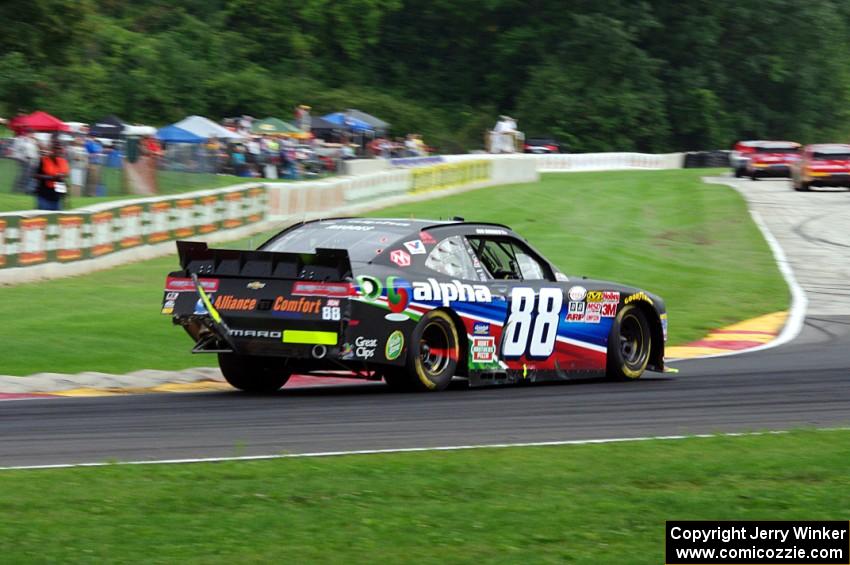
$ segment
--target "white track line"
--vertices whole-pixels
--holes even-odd
[[[791,295],[791,304],[788,318],[780,334],[771,342],[747,349],[687,358],[667,360],[672,362],[687,361],[693,359],[705,359],[750,353],[778,347],[795,339],[801,332],[805,322],[808,300],[803,289],[797,281],[791,266],[783,249],[758,212],[752,209],[747,201],[748,210],[754,222],[761,232],[771,251],[779,269],[789,288]],[[731,187],[742,195],[746,202],[746,196],[740,191],[736,185],[725,182],[709,180],[713,184],[720,184]]]
[[[788,434],[788,430],[777,430],[775,431],[749,432],[735,432],[708,434],[677,435],[575,440],[470,445],[358,450],[264,455],[178,459],[80,463],[74,464],[55,464],[0,467],[0,471],[19,470],[57,469],[138,465],[209,463],[233,461],[255,461],[304,458],[336,457],[341,456],[454,451],[481,449],[498,449],[524,447],[541,447],[642,442],[658,440],[681,440],[699,438],[742,437]],[[835,428],[820,428],[815,431],[850,431],[850,427],[837,427]]]

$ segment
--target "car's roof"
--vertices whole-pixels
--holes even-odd
[[[800,147],[800,143],[789,141],[761,141],[753,143],[753,146],[760,148],[775,149],[796,148]]]
[[[813,144],[808,146],[809,149],[816,152],[828,154],[831,153],[842,154],[850,152],[850,144],[827,143],[823,144]]]
[[[397,233],[401,236],[409,233],[442,227],[467,225],[472,226],[496,226],[510,230],[508,226],[502,224],[485,222],[471,222],[461,219],[444,220],[399,218],[371,218],[349,217],[319,219],[305,222],[300,225],[317,224],[333,225],[338,224],[356,226],[356,225],[380,227],[383,232]]]

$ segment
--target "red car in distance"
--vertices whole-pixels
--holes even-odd
[[[753,181],[765,177],[791,177],[791,167],[799,160],[801,147],[799,143],[786,141],[762,141],[754,144],[749,155],[749,160],[746,164],[746,173]]]
[[[735,178],[739,178],[744,176],[750,156],[755,150],[756,145],[763,142],[759,140],[747,140],[737,142],[734,147],[730,155],[730,163],[733,169]]]
[[[798,191],[807,191],[812,187],[825,187],[830,186],[850,188],[850,144],[815,144],[804,147],[800,160],[792,168],[792,180],[793,188]]]

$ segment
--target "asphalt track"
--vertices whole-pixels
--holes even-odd
[[[220,457],[275,454],[639,437],[645,436],[791,429],[797,427],[841,427],[850,425],[850,313],[840,310],[840,315],[811,314],[797,340],[777,348],[727,357],[677,362],[678,374],[650,375],[639,381],[626,383],[592,382],[468,390],[458,385],[441,394],[398,394],[376,384],[284,390],[270,397],[249,396],[233,392],[166,394],[93,398],[53,398],[0,403],[0,466],[11,466]],[[811,234],[824,210],[819,208],[794,220],[805,224],[807,237]],[[847,248],[838,244],[824,261],[846,260]],[[830,290],[816,280],[821,297]],[[794,251],[780,238],[793,263]],[[770,185],[764,181],[758,190],[768,190]],[[836,285],[836,295],[847,293]]]

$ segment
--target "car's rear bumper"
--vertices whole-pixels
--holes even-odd
[[[850,187],[850,172],[846,173],[836,173],[820,176],[811,176],[808,181],[809,185],[815,187],[828,187],[832,186],[845,187]]]
[[[758,165],[750,164],[749,169],[749,173],[754,176],[761,177],[791,177],[791,169],[789,165],[785,164],[772,164]]]

